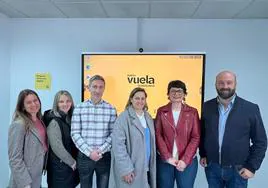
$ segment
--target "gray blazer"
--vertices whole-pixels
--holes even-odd
[[[42,172],[44,164],[45,152],[39,135],[37,129],[33,128],[26,132],[23,120],[17,120],[13,121],[9,129],[8,138],[8,149],[9,163],[11,171],[11,175],[9,183],[9,187],[14,188],[23,188],[28,185],[31,185],[31,188],[40,188],[41,184]]]
[[[111,152],[112,156],[110,178],[110,187],[114,188],[149,188],[147,177],[147,171],[145,161],[146,163],[145,154],[146,150],[145,141],[144,129],[141,124],[133,108],[128,106],[128,109],[121,113],[117,119],[115,123],[114,129],[112,135],[112,148]],[[151,188],[156,188],[156,157],[155,136],[153,120],[152,119],[148,112],[144,111],[147,124],[150,131],[151,141],[151,150],[150,163],[149,165]],[[128,174],[134,170],[135,176],[134,181],[130,185],[122,180],[122,176],[123,176]]]

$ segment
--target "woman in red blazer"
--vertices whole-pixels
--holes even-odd
[[[179,80],[173,80],[168,85],[168,90],[167,94],[170,101],[167,105],[163,106],[158,109],[155,122],[156,140],[158,154],[157,165],[157,178],[158,188],[174,188],[174,180],[176,180],[177,186],[179,188],[193,188],[198,166],[196,154],[200,139],[200,125],[198,111],[184,102],[187,91],[185,83]]]

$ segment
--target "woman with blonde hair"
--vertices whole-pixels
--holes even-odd
[[[144,89],[139,87],[132,90],[129,97],[125,110],[120,114],[115,123],[112,135],[112,154],[111,175],[110,182],[114,181],[116,188],[155,188],[156,186],[156,158],[155,154],[156,152],[153,120],[147,110],[148,109],[146,101],[147,95]]]
[[[9,185],[9,187],[14,188],[40,188],[41,184],[42,174],[45,158],[46,153],[48,149],[46,130],[44,125],[41,119],[41,102],[36,92],[30,89],[26,89],[21,91],[18,97],[16,108],[11,125],[10,125],[8,137],[8,149],[9,163],[11,171],[11,175]]]
[[[56,188],[60,187],[69,188],[73,188],[77,186],[79,182],[78,172],[76,168],[76,159],[78,151],[73,142],[70,135],[71,127],[71,119],[74,107],[73,99],[70,93],[66,90],[62,90],[57,92],[54,98],[53,109],[45,112],[44,117],[44,123],[46,121],[48,138],[50,147],[49,148],[49,155],[47,169],[47,182],[49,188]]]

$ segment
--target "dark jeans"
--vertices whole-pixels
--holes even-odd
[[[110,152],[105,153],[102,158],[98,161],[97,162],[93,160],[92,160],[81,152],[78,153],[77,162],[80,179],[80,184],[81,188],[92,188],[93,176],[93,175],[95,171],[96,175],[97,188],[108,188],[111,160],[111,156]]]
[[[195,179],[196,177],[198,166],[198,162],[196,156],[193,160],[191,164],[189,164],[183,172],[178,171],[175,167],[164,161],[158,155],[157,160],[157,187],[160,188],[174,188],[174,182],[176,179],[177,188],[193,188]]]
[[[216,163],[213,163],[211,161],[205,169],[206,176],[209,186],[209,188],[246,188],[247,186],[248,181],[240,176],[239,171],[241,170],[242,166],[242,165],[231,166],[227,166],[223,167]]]
[[[151,184],[150,177],[150,173],[151,172],[147,171],[147,180],[150,187]]]

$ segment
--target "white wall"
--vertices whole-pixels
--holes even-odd
[[[0,18],[0,86],[1,90],[0,95],[0,108],[1,120],[0,127],[1,125],[0,138],[0,152],[1,150],[0,171],[1,176],[0,179],[0,187],[5,187],[8,183],[9,175],[8,177],[9,169],[8,165],[7,144],[8,126],[10,122],[10,55],[9,38],[10,40],[9,32],[10,34],[9,24],[8,20],[4,18]]]
[[[38,91],[42,101],[44,109],[50,108],[55,92],[61,89],[66,89],[70,91],[74,97],[76,103],[80,101],[81,81],[81,52],[136,52],[138,47],[143,47],[146,52],[186,52],[191,51],[206,52],[207,56],[206,67],[205,100],[217,96],[214,87],[215,77],[218,72],[224,69],[230,69],[237,73],[238,81],[238,93],[239,95],[259,104],[262,112],[264,123],[268,125],[268,102],[266,95],[268,88],[267,79],[268,69],[266,53],[268,55],[268,21],[264,20],[198,20],[150,19],[141,20],[131,19],[72,19],[68,20],[60,19],[48,19],[44,20],[40,19],[15,19],[11,21],[11,55],[10,96],[11,100],[10,109],[13,113],[17,96],[19,91],[25,88],[34,88],[34,74],[37,72],[50,72],[52,76],[52,87],[51,91]],[[262,187],[267,183],[267,179],[264,175],[268,173],[268,161],[266,159],[261,169],[257,173],[255,178],[249,182],[250,187]],[[207,187],[203,171],[200,166],[196,183],[196,187],[200,188]],[[3,143],[7,141],[0,138]]]
[[[9,18],[7,16],[1,13],[0,14],[0,19],[7,18]]]
[[[93,19],[95,20],[45,20],[35,19],[33,20],[12,20],[12,37],[11,68],[12,72],[11,79],[11,99],[15,98],[19,91],[24,88],[34,88],[34,74],[37,72],[50,72],[52,76],[52,87],[51,91],[38,91],[43,102],[44,109],[51,107],[54,94],[61,89],[67,89],[73,94],[75,102],[80,102],[81,90],[81,52],[92,51],[90,52],[107,51],[131,51],[135,50],[136,38],[136,20],[113,20],[115,21]],[[16,101],[11,102],[11,108],[13,108]]]

